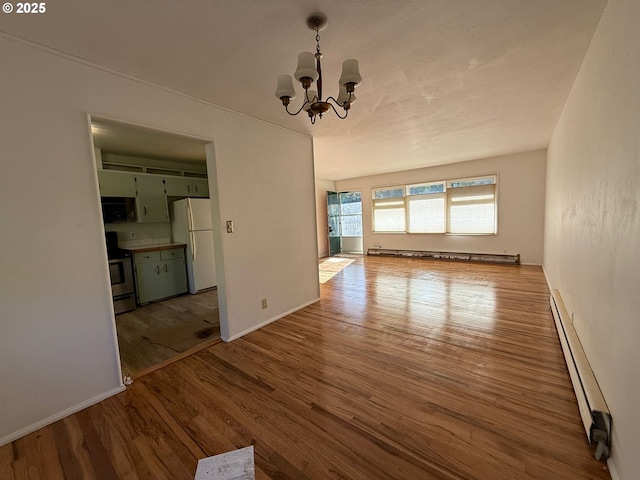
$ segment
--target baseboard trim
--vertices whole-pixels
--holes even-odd
[[[417,250],[404,250],[376,248],[369,248],[367,251],[367,256],[385,256],[415,258],[425,258],[458,261],[466,261],[499,264],[520,264],[520,254],[502,254],[480,253],[439,251]]]
[[[222,340],[227,343],[235,340],[243,336],[259,329],[282,318],[299,310],[320,300],[320,296],[310,301],[302,304],[277,316],[262,322],[243,331],[233,335],[229,337],[221,336]]]
[[[112,396],[122,392],[127,388],[123,385],[109,390],[80,403],[23,428],[4,437],[0,438],[0,447],[25,436],[39,429],[44,427],[102,401]]]
[[[615,462],[613,461],[611,457],[607,460],[607,467],[612,480],[621,480],[621,478],[619,475],[615,466]]]

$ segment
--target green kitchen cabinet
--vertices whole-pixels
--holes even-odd
[[[186,267],[184,259],[165,260],[163,263],[162,269],[164,273],[165,291],[165,297],[173,296],[185,293],[188,289],[186,273]]]
[[[176,248],[134,254],[137,303],[143,304],[185,293],[188,289],[186,268],[183,248]]]
[[[208,198],[209,196],[209,187],[207,178],[192,178],[192,194],[189,196],[193,197]]]
[[[136,264],[135,268],[136,284],[136,295],[139,304],[145,304],[155,300],[161,299],[165,297],[164,292],[164,278],[160,262],[154,262],[150,263],[144,263]]]
[[[130,172],[111,170],[98,170],[98,176],[100,192],[101,197],[136,197],[136,187],[135,174]]]
[[[164,180],[162,176],[150,174],[135,174],[136,198],[136,204],[137,222],[142,223],[157,223],[169,221],[169,216],[167,200],[165,190]]]
[[[185,197],[209,197],[208,181],[206,178],[182,177],[174,176],[176,177],[164,176],[166,195],[168,196]]]
[[[180,176],[167,176],[164,177],[166,196],[186,197],[190,196],[189,195],[191,182],[189,178]]]

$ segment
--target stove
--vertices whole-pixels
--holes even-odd
[[[106,241],[113,302],[115,315],[132,310],[136,308],[135,295],[135,284],[132,265],[132,258],[131,253],[118,247],[117,232],[105,232]]]

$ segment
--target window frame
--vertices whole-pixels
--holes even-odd
[[[371,229],[371,234],[395,234],[400,233],[414,235],[441,235],[464,236],[482,236],[498,234],[498,179],[498,173],[490,173],[490,174],[425,181],[402,185],[378,186],[371,188],[371,197],[372,201],[371,210],[372,214]],[[491,232],[451,232],[451,198],[455,195],[455,191],[461,188],[470,189],[481,186],[483,190],[492,190],[493,220],[493,228]],[[432,195],[444,198],[444,231],[430,232],[411,231],[410,205],[412,198],[417,199],[421,197],[427,198]],[[396,208],[404,208],[404,230],[376,230],[375,219],[377,210],[384,208],[381,203],[392,200],[401,201]],[[410,194],[412,188],[431,185],[443,185],[443,192],[427,192]],[[403,196],[376,198],[376,192],[395,190],[403,189]]]

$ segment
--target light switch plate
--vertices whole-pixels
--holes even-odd
[[[232,233],[234,232],[233,221],[229,220],[227,222],[226,220],[227,233]]]

